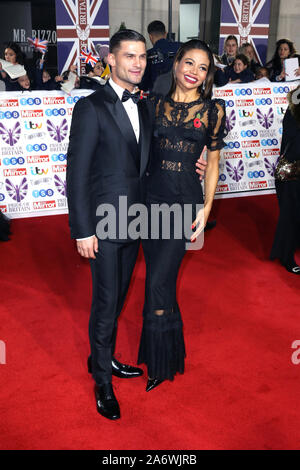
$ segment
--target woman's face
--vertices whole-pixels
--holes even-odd
[[[10,48],[6,48],[4,54],[5,60],[13,64],[16,64],[16,53]]]
[[[174,72],[176,80],[176,85],[183,89],[187,90],[197,89],[206,79],[210,63],[209,58],[206,52],[201,50],[193,49],[185,53],[185,54],[180,61],[175,64],[174,68]]]
[[[237,59],[236,61],[235,59],[234,65],[233,67],[235,72],[238,74],[240,73],[247,68],[247,64],[246,66],[241,60]]]
[[[238,54],[237,53],[238,46],[235,40],[231,39],[229,40],[227,40],[225,46],[225,51],[228,56],[234,57]]]
[[[288,44],[286,43],[284,43],[279,46],[278,53],[281,60],[288,58],[290,54],[290,49]]]
[[[255,57],[253,47],[251,46],[247,46],[244,51],[246,56],[248,57],[251,62],[252,59],[253,61]]]
[[[104,70],[104,69],[101,63],[99,62],[97,63],[96,63],[94,68],[93,71],[95,75],[100,77],[102,74]]]

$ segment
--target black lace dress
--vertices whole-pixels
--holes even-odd
[[[149,214],[153,205],[165,203],[169,205],[177,204],[182,210],[182,219],[184,212],[183,205],[188,205],[192,213],[190,225],[203,201],[202,188],[195,164],[206,144],[210,151],[219,150],[225,146],[223,139],[226,134],[225,125],[225,105],[223,100],[199,100],[189,103],[174,102],[170,97],[153,99],[155,122],[149,171],[147,182],[146,200]],[[172,380],[177,372],[183,373],[185,352],[181,315],[176,298],[176,284],[179,269],[186,250],[187,237],[176,235],[174,217],[170,217],[170,236],[163,236],[162,225],[159,225],[159,237],[144,240],[143,245],[146,263],[146,278],[145,301],[143,316],[143,326],[138,358],[138,362],[147,364],[149,378],[168,379]],[[153,216],[149,221],[151,231],[153,226]]]

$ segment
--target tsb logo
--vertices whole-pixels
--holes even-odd
[[[289,91],[290,91],[288,86],[283,87],[281,86],[279,87],[275,87],[273,88],[273,92],[276,94],[282,94],[286,93],[285,94],[289,93]]]
[[[248,89],[236,89],[235,91],[235,95],[238,96],[245,96],[249,95],[248,96],[252,95],[252,91],[249,87]]]
[[[19,112],[15,111],[9,112],[11,111],[8,111],[4,112],[0,111],[0,119],[12,119],[10,118],[17,119],[19,116]]]
[[[20,100],[20,104],[24,106],[27,105],[31,106],[36,105],[40,105],[41,103],[41,99],[39,98],[31,98],[25,99],[27,98],[21,98]]]
[[[226,100],[226,107],[233,107],[234,105],[234,101],[232,100]]]
[[[248,177],[252,179],[253,178],[261,178],[265,176],[265,172],[261,170],[262,171],[253,171],[255,172],[249,171],[248,173]]]
[[[233,142],[228,142],[225,148],[225,149],[229,149],[240,148],[240,143],[237,141]]]
[[[271,105],[272,103],[272,102],[271,98],[263,98],[261,99],[256,99],[255,102],[257,106],[264,105]]]
[[[46,190],[42,189],[40,190],[34,190],[32,193],[33,197],[37,198],[42,197],[53,196],[54,192],[52,189],[48,189]]]
[[[14,157],[10,158],[4,158],[3,160],[3,164],[7,166],[10,165],[21,165],[25,163],[25,159],[23,157],[15,158],[17,157]]]
[[[26,150],[29,152],[35,151],[36,152],[43,151],[47,150],[47,145],[43,143],[41,144],[35,144],[33,145],[29,144],[26,146]]]
[[[56,162],[59,161],[65,161],[67,158],[67,154],[53,154],[51,157],[52,161]]]
[[[278,140],[276,139],[265,139],[261,140],[261,145],[264,146],[277,146],[278,144]]]
[[[247,137],[251,138],[252,137],[256,137],[258,136],[258,132],[256,130],[250,131],[252,130],[246,130],[248,131],[243,131],[242,130],[241,135],[243,138]]]
[[[45,114],[48,116],[64,116],[66,114],[66,110],[63,108],[56,108],[52,109],[46,109]]]
[[[84,98],[84,96],[76,96],[72,97],[71,96],[67,97],[67,103],[71,104],[75,103],[80,99]]]

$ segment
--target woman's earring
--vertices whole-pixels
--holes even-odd
[[[204,82],[202,84],[202,89],[204,92],[206,85],[206,80],[204,80]]]

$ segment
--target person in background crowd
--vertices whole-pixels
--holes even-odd
[[[221,63],[228,66],[232,65],[236,56],[238,52],[238,42],[237,37],[233,35],[229,35],[226,39],[224,43],[224,52],[220,59]]]
[[[294,274],[300,275],[300,269],[295,260],[295,250],[300,247],[300,84],[296,89],[288,94],[289,105],[285,114],[283,122],[283,132],[281,148],[281,154],[275,174],[275,182],[280,212],[270,258],[273,260],[278,259],[285,268],[290,272]]]
[[[269,70],[265,67],[259,67],[256,72],[255,77],[256,81],[257,80],[264,78],[268,79],[269,81]]]
[[[0,241],[8,241],[9,239],[9,235],[11,234],[10,227],[10,220],[3,214],[1,210],[0,211]]]
[[[285,81],[286,74],[284,68],[284,60],[292,57],[296,54],[296,50],[293,42],[287,39],[280,39],[276,44],[276,49],[273,58],[265,65],[269,70],[270,76],[270,80],[276,82],[274,81],[280,82]],[[299,76],[300,74],[300,68],[299,70]]]
[[[13,42],[8,42],[4,52],[4,60],[14,65],[23,65],[27,73],[30,78],[32,77],[29,67],[25,63],[25,56],[18,44]],[[6,91],[19,91],[20,88],[17,79],[11,79],[9,75],[2,69],[2,66],[0,62],[0,80],[5,81]]]
[[[36,64],[35,77],[36,89],[39,90],[43,90],[47,91],[56,90],[60,89],[60,85],[56,79],[52,78],[50,73],[47,69],[46,67],[46,63],[43,59],[39,59]]]
[[[156,80],[160,75],[168,73],[172,68],[175,55],[180,46],[180,42],[173,42],[166,39],[167,34],[164,23],[158,20],[151,22],[148,26],[148,32],[150,40],[154,47],[147,51],[147,67],[139,89],[146,91],[150,91],[152,90]]]
[[[232,66],[228,66],[224,69],[218,69],[215,74],[215,83],[219,86],[223,86],[229,83],[233,84],[238,83],[248,83],[254,80],[255,76],[249,67],[249,60],[244,54],[238,54],[235,59]]]
[[[255,59],[255,51],[253,45],[249,43],[245,43],[240,47],[239,52],[240,54],[244,54],[249,59],[250,63],[249,68],[250,66],[250,69],[253,73],[255,75],[260,65]]]

